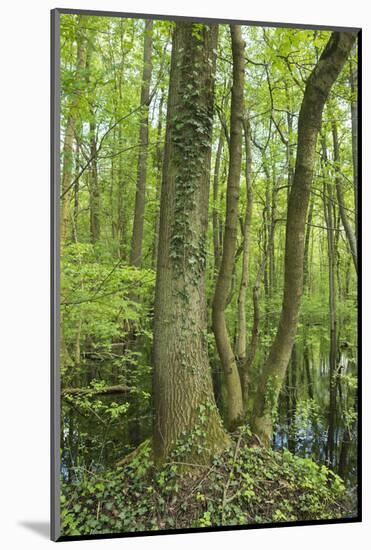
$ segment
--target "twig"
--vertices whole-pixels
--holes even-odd
[[[240,435],[237,442],[235,451],[233,459],[232,469],[231,470],[226,484],[223,491],[222,510],[221,524],[223,525],[224,524],[225,514],[225,507],[228,501],[227,496],[227,492],[232,478],[231,477],[238,453],[242,436],[242,434],[240,434]]]

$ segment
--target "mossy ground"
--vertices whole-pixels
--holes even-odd
[[[231,447],[221,455],[215,457],[209,466],[199,466],[183,463],[175,458],[156,470],[152,461],[150,445],[145,445],[124,465],[112,470],[82,479],[79,484],[62,484],[62,535],[83,535],[116,532],[128,532],[199,527],[245,525],[263,523],[343,518],[351,516],[352,512],[343,481],[323,465],[319,465],[309,459],[298,458],[287,451],[277,452],[253,446],[239,435]]]

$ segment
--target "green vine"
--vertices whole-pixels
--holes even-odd
[[[197,282],[199,276],[204,272],[206,265],[206,240],[204,236],[197,238],[197,231],[193,230],[192,213],[196,211],[201,179],[205,170],[204,161],[205,151],[210,149],[213,117],[210,105],[203,105],[199,79],[204,66],[200,57],[203,53],[203,39],[199,27],[193,31],[193,41],[194,47],[184,52],[181,67],[180,87],[181,91],[176,113],[173,119],[172,137],[177,171],[175,178],[175,210],[170,243],[170,257],[175,268],[178,273],[191,281]]]

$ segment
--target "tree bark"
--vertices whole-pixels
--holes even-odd
[[[73,205],[72,228],[72,232],[71,234],[74,241],[78,243],[78,233],[77,226],[78,222],[79,206],[79,179],[77,178],[80,168],[80,141],[78,137],[76,140],[75,169],[75,175],[76,181],[73,187]]]
[[[62,155],[61,201],[61,212],[60,235],[61,243],[64,243],[68,234],[68,226],[70,219],[70,204],[72,191],[71,186],[73,175],[73,147],[75,136],[76,127],[78,119],[78,108],[80,96],[78,92],[78,88],[82,73],[85,68],[86,58],[86,45],[80,29],[81,21],[81,17],[79,17],[77,23],[77,34],[76,39],[77,43],[76,74],[75,79],[76,89],[72,99],[66,125]]]
[[[214,274],[217,276],[220,266],[220,251],[221,245],[219,236],[220,234],[220,220],[218,212],[219,186],[219,181],[221,160],[224,144],[224,131],[221,127],[218,143],[215,161],[213,184],[213,207],[212,214],[213,236],[214,260]]]
[[[89,130],[90,136],[90,153],[92,160],[90,166],[89,178],[90,200],[90,234],[91,242],[94,243],[98,242],[100,238],[100,206],[101,202],[100,191],[98,176],[97,149],[97,141],[95,117],[95,113],[92,111],[90,115],[91,118]]]
[[[117,240],[118,250],[118,257],[126,261],[129,252],[128,239],[128,235],[129,215],[126,208],[128,191],[127,176],[125,173],[125,163],[123,154],[119,154],[118,158],[117,177],[117,198],[113,207],[113,220],[112,218],[114,240]],[[120,24],[120,64],[118,69],[118,73],[115,96],[114,100],[116,120],[120,120],[123,114],[124,103],[123,88],[123,83],[125,79],[125,70],[130,64],[127,59],[128,52],[131,48],[134,42],[134,35],[131,36],[131,47],[127,48],[124,41],[125,33],[125,26],[122,20]],[[114,128],[113,140],[117,147],[118,151],[125,149],[124,133],[122,124],[118,124],[117,128]]]
[[[241,422],[243,415],[243,405],[241,384],[237,365],[228,333],[225,316],[225,310],[227,305],[228,295],[231,287],[236,246],[238,222],[238,210],[242,149],[242,134],[244,110],[244,99],[243,95],[244,81],[244,44],[241,34],[241,28],[237,25],[231,25],[233,65],[233,80],[231,106],[229,155],[229,169],[227,187],[227,197],[226,214],[221,265],[216,285],[212,308],[212,322],[218,351],[225,375],[228,394],[228,419],[230,428]]]
[[[276,270],[275,266],[276,262],[275,257],[275,240],[274,236],[275,228],[275,223],[277,206],[276,201],[276,180],[277,182],[275,160],[273,156],[272,163],[272,180],[271,199],[271,203],[269,225],[269,235],[273,234],[272,235],[272,242],[268,241],[269,253],[269,297],[271,298],[275,289],[276,285]]]
[[[286,115],[287,117],[287,121],[288,135],[286,145],[287,164],[288,170],[288,199],[294,174],[294,166],[293,143],[292,144],[293,136],[293,115],[291,111],[291,104],[292,102],[290,92],[287,81],[285,83],[285,90],[287,105],[287,111]]]
[[[288,449],[293,453],[295,453],[296,445],[296,419],[297,397],[297,388],[298,382],[297,378],[298,362],[298,356],[296,346],[294,343],[292,350],[291,357],[287,371],[287,377],[286,375],[287,385],[286,389],[287,395],[287,413],[288,435]]]
[[[139,134],[139,151],[137,173],[137,180],[135,204],[133,228],[130,255],[130,264],[134,266],[140,267],[142,259],[142,248],[145,206],[145,201],[147,170],[148,142],[148,127],[150,92],[150,87],[152,72],[152,46],[153,24],[153,20],[146,20],[145,25],[144,38],[142,83],[140,103],[142,106],[140,127]]]
[[[125,201],[126,195],[125,190],[124,167],[123,155],[121,153],[118,160],[117,197],[117,225],[115,233],[115,236],[118,240],[118,254],[120,258],[125,259],[127,255],[127,226],[128,222],[127,218],[127,214],[125,210]],[[123,149],[122,129],[121,125],[118,126],[118,147]]]
[[[309,254],[310,244],[311,230],[311,226],[313,215],[314,201],[310,199],[309,209],[307,219],[307,224],[305,236],[304,255],[304,270],[303,285],[304,289],[309,288]]]
[[[154,269],[155,269],[157,262],[158,241],[160,216],[159,213],[159,207],[161,192],[161,186],[163,163],[163,154],[164,156],[163,146],[161,142],[162,136],[162,116],[165,93],[163,89],[161,89],[161,95],[159,104],[158,115],[157,137],[156,152],[155,151],[156,161],[156,208],[154,224],[154,238],[152,254],[152,264]]]
[[[325,138],[323,138],[322,147],[322,153],[324,168],[323,172],[324,180],[324,190],[323,194],[324,214],[325,222],[327,230],[327,244],[329,288],[329,331],[330,339],[329,362],[329,394],[330,398],[329,402],[328,419],[327,452],[327,459],[330,465],[333,465],[334,460],[335,442],[336,397],[337,390],[336,377],[337,337],[336,298],[336,285],[335,270],[336,266],[334,228],[335,222],[333,212],[333,192],[332,187],[328,182],[328,175],[325,169],[327,161],[327,151]],[[337,135],[334,138],[337,144]]]
[[[272,246],[274,238],[274,224],[270,228],[270,233],[268,239],[268,244],[264,252],[253,287],[252,297],[253,303],[253,323],[246,361],[244,367],[245,377],[244,375],[245,385],[248,379],[249,374],[254,362],[257,349],[258,348],[260,332],[260,322],[261,318],[260,313],[260,289],[266,265],[270,252],[270,247]],[[247,393],[246,387],[243,392]]]
[[[270,256],[270,252],[268,252],[271,215],[271,179],[267,164],[267,160],[265,158],[263,161],[264,170],[266,177],[265,202],[263,213],[263,219],[264,223],[263,228],[263,243],[264,253],[267,257],[267,260],[265,264],[264,274],[264,286],[266,309],[266,333],[269,329],[269,303],[270,295],[269,274]],[[272,180],[272,189],[273,187],[273,178]]]
[[[355,233],[357,237],[358,225],[358,99],[357,101],[358,90],[356,72],[353,68],[352,63],[350,63],[350,81],[352,97],[351,98],[351,117],[352,139],[352,149],[353,171],[354,202],[355,206]]]
[[[358,273],[357,252],[357,244],[356,237],[347,215],[343,193],[340,171],[340,152],[339,148],[337,126],[335,121],[333,121],[332,126],[333,146],[334,152],[335,174],[336,191],[342,225],[343,225],[348,242],[356,272]]]
[[[206,250],[213,109],[214,105],[214,84],[218,27],[214,25],[205,25],[177,22],[173,36],[161,199],[159,240],[154,315],[154,343],[153,347],[154,377],[153,387],[155,414],[153,445],[155,459],[159,462],[166,458],[178,443],[184,442],[182,456],[200,463],[207,463],[216,452],[224,448],[230,440],[223,428],[214,398],[207,348],[207,318],[205,284]]]
[[[290,358],[297,327],[303,286],[303,271],[305,228],[309,198],[314,171],[316,143],[321,124],[323,109],[332,86],[339,74],[349,54],[356,37],[356,33],[334,32],[330,38],[307,82],[299,115],[298,130],[298,141],[295,170],[289,199],[286,228],[285,265],[283,304],[277,332],[262,372],[255,398],[252,420],[252,429],[264,445],[268,446],[271,438],[278,397],[285,375],[288,362]]]
[[[251,134],[249,119],[245,115],[244,122],[244,129],[246,164],[245,168],[246,190],[246,204],[245,217],[243,227],[243,246],[242,269],[238,300],[238,328],[236,346],[236,356],[239,366],[242,390],[244,406],[246,407],[247,402],[247,395],[248,385],[245,379],[246,374],[244,367],[246,360],[246,347],[247,343],[246,324],[246,299],[249,271],[251,228],[253,205],[252,174]]]

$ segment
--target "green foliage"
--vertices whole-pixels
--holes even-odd
[[[287,451],[280,453],[247,445],[248,429],[224,454],[215,457],[209,466],[183,465],[173,457],[158,470],[154,469],[149,444],[144,445],[126,465],[98,476],[87,478],[78,486],[62,484],[64,509],[62,534],[80,533],[85,534],[195,527],[208,527],[218,525],[235,525],[274,522],[300,521],[346,517],[349,513],[344,484],[341,479],[325,467],[317,464],[311,460],[296,457]]]
[[[64,338],[67,346],[73,346],[78,338],[83,342],[87,340],[99,356],[99,348],[107,349],[114,340],[123,336],[129,331],[135,330],[137,334],[142,334],[147,338],[151,338],[149,331],[149,325],[146,321],[151,304],[154,281],[154,273],[149,270],[139,270],[117,261],[113,265],[111,257],[100,254],[93,245],[77,243],[66,246],[63,251],[61,270],[61,303],[64,326]],[[128,328],[123,331],[123,326]]]
[[[205,60],[202,50],[208,30],[201,24],[193,24],[192,29],[192,35],[194,39],[186,50],[179,49],[180,86],[183,91],[178,100],[177,109],[172,121],[172,138],[174,146],[174,155],[177,166],[177,171],[175,177],[175,215],[171,234],[170,251],[170,256],[176,269],[184,277],[188,272],[191,280],[203,273],[206,265],[206,242],[202,235],[197,235],[193,226],[190,213],[196,209],[201,187],[204,183],[205,173],[203,162],[203,151],[211,149],[211,137],[213,120],[212,103],[204,105],[204,98],[200,97],[200,87],[199,83],[200,75],[205,70]]]
[[[62,416],[65,422],[63,453],[63,461],[67,461],[70,478],[80,479],[84,468],[90,468],[93,461],[95,468],[101,469],[107,451],[113,460],[117,454],[131,449],[130,442],[121,442],[121,451],[116,448],[122,437],[123,428],[128,426],[138,417],[150,418],[150,401],[151,369],[149,355],[152,340],[151,315],[154,280],[154,271],[131,267],[112,257],[97,245],[81,243],[72,243],[65,246],[62,254],[61,277],[63,332],[64,345],[66,350],[61,367],[63,388],[83,387],[83,394],[64,394],[62,402]],[[106,387],[119,384],[128,388],[126,394],[105,395]],[[130,339],[142,342],[139,349],[125,346],[125,340]],[[76,433],[76,422],[79,429]]]
[[[155,470],[149,445],[137,445],[152,433],[152,330],[155,282],[156,236],[163,165],[171,42],[175,22],[153,21],[153,70],[150,102],[142,268],[128,266],[139,153],[138,136],[145,107],[140,107],[144,20],[62,14],[61,19],[61,140],[63,148],[68,120],[75,114],[73,147],[61,157],[67,160],[73,184],[67,195],[70,208],[66,238],[61,251],[61,373],[63,390],[83,388],[82,394],[64,392],[62,400],[62,532],[70,535],[183,527],[201,527],[343,517],[350,514],[342,482],[327,469],[306,458],[250,447],[248,430],[236,452],[236,444],[209,465],[194,466],[212,443],[204,437],[212,409],[208,402],[199,405],[193,426],[178,439],[168,463]],[[357,359],[357,282],[339,212],[334,183],[335,168],[340,170],[346,210],[352,226],[355,220],[350,104],[356,100],[356,81],[351,87],[348,80],[357,60],[355,51],[334,87],[323,118],[310,201],[313,208],[307,263],[307,276],[296,339],[298,362],[281,391],[271,379],[264,405],[276,427],[278,446],[286,445],[285,435],[294,440],[296,454],[323,459],[326,451],[329,409],[329,301],[327,231],[324,213],[325,185],[331,189],[336,247],[336,281],[338,350],[337,373],[331,380],[338,392],[336,428],[339,434],[334,467],[349,442],[350,484],[355,482]],[[267,259],[259,290],[260,321],[258,350],[249,377],[249,400],[253,399],[263,365],[275,336],[282,304],[289,175],[295,165],[298,115],[306,82],[330,32],[242,26],[242,33],[246,46],[246,78],[244,98],[251,125],[253,207],[246,307],[248,345],[253,323],[252,291],[265,255]],[[181,365],[194,374],[199,366],[182,350],[197,330],[187,311],[190,285],[206,272],[208,313],[215,288],[212,212],[216,214],[219,246],[223,241],[228,176],[232,63],[229,25],[219,25],[215,86],[215,109],[201,101],[199,79],[204,72],[203,46],[211,27],[194,23],[191,30],[193,47],[178,51],[182,97],[177,103],[170,132],[176,163],[175,215],[170,233],[170,259],[180,280],[189,278],[188,292],[180,284],[173,298],[181,301],[183,330],[178,342]],[[201,185],[213,184],[218,136],[224,137],[215,196],[211,191],[207,237],[201,236],[189,213],[196,209]],[[236,338],[239,284],[241,280],[243,233],[238,227],[233,279],[226,316],[228,334]],[[212,365],[219,412],[226,418],[226,378],[221,370],[211,326],[204,335]],[[92,175],[91,141],[99,148],[96,160],[100,231],[99,240],[91,245]],[[334,166],[331,128],[332,118],[339,124],[340,161]],[[245,158],[242,167],[238,214],[242,223],[246,209]],[[207,175],[201,157],[210,149],[212,173]],[[324,175],[321,162],[322,140],[326,142],[328,161]],[[122,394],[103,394],[113,384],[127,388]],[[272,251],[267,250],[271,223],[276,223]],[[132,452],[123,467],[110,469],[116,461]],[[85,61],[77,71],[78,48]]]

